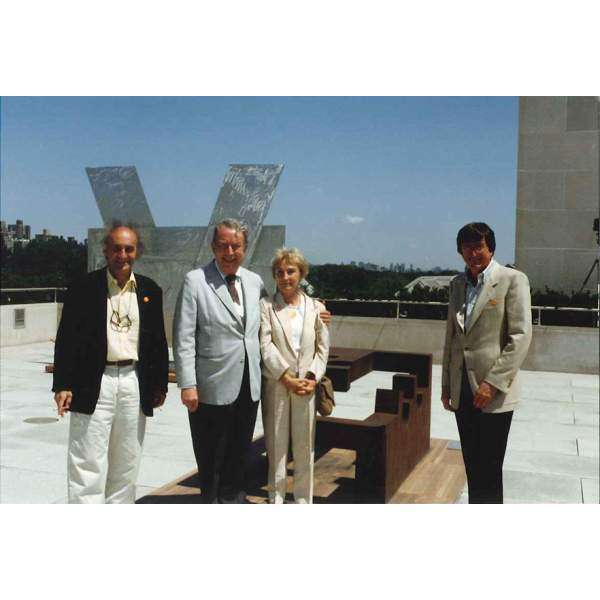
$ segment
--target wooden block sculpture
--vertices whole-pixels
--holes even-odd
[[[376,389],[375,412],[364,420],[346,419],[331,417],[317,417],[316,444],[317,452],[322,453],[332,448],[350,449],[356,451],[355,476],[356,494],[375,502],[389,502],[408,475],[429,450],[430,442],[432,358],[430,354],[413,354],[397,352],[384,352],[339,348],[332,348],[327,373],[334,383],[334,389],[345,392],[350,387],[350,383],[370,370],[378,370],[395,372],[392,389]]]

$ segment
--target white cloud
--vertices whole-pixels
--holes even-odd
[[[346,214],[345,219],[346,222],[354,225],[355,224],[359,224],[365,221],[364,217],[347,215]]]

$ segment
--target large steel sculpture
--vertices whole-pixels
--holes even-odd
[[[245,266],[261,275],[267,286],[271,286],[270,261],[275,249],[283,245],[285,240],[285,226],[263,226],[264,220],[270,208],[279,179],[284,165],[233,164],[229,166],[208,226],[156,227],[135,166],[85,168],[104,224],[108,225],[115,219],[137,223],[145,242],[145,253],[136,264],[136,270],[152,278],[160,284],[164,292],[164,304],[168,336],[170,338],[172,317],[177,295],[186,272],[208,262],[212,256],[210,246],[214,225],[224,218],[235,218],[246,223],[249,229],[248,251],[246,255]],[[88,229],[88,271],[94,270],[104,265],[102,250],[103,229]]]

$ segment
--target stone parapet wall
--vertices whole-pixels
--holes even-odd
[[[437,320],[377,318],[369,317],[334,317],[331,326],[331,345],[336,346],[401,352],[432,353],[434,364],[441,364],[446,322]],[[599,373],[599,330],[594,328],[534,326],[532,343],[526,360],[523,366],[525,370],[593,374]],[[43,304],[5,305],[1,306],[1,346],[11,346],[46,341],[54,339],[62,311],[62,304],[45,303]],[[14,309],[25,308],[25,328],[14,329]]]
[[[445,322],[432,320],[372,318],[358,317],[334,317],[331,327],[331,345],[336,346],[380,350],[425,353],[432,353],[434,364],[441,364],[445,332]],[[532,343],[526,360],[522,367],[526,370],[594,374],[599,372],[599,330],[594,328],[534,326]]]
[[[0,306],[0,321],[1,325],[0,334],[0,346],[12,346],[52,340],[55,338],[62,309],[62,304],[52,303],[38,303],[40,304],[4,305]],[[23,327],[15,327],[15,310],[24,310],[25,323]]]

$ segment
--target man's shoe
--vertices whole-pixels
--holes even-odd
[[[200,503],[203,504],[218,504],[219,502],[217,497],[216,494],[212,493],[205,493],[207,494],[201,493],[200,498]]]
[[[219,503],[224,504],[244,504],[248,503],[246,496],[246,491],[241,491],[231,497],[227,496],[221,496],[219,499]]]

